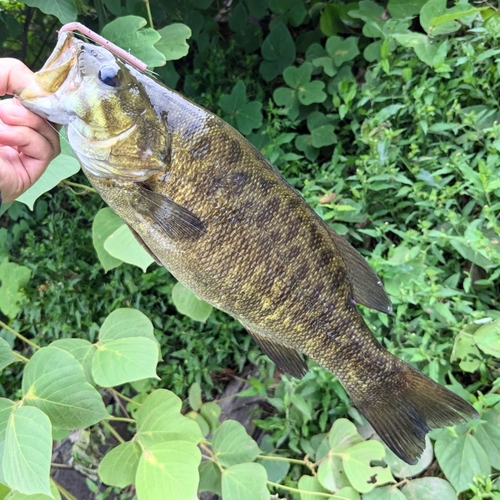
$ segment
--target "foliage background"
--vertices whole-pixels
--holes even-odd
[[[2,54],[20,58],[36,71],[55,45],[59,25],[76,19],[134,52],[148,62],[166,83],[230,122],[270,159],[319,214],[364,254],[383,280],[395,307],[391,318],[365,309],[362,314],[386,348],[472,401],[483,416],[479,422],[431,434],[433,446],[418,470],[408,471],[385,456],[399,482],[365,492],[355,480],[365,476],[359,471],[346,483],[338,483],[338,473],[345,470],[330,436],[341,433],[354,447],[360,439],[342,418],[347,417],[364,432],[364,422],[332,375],[311,363],[311,371],[302,381],[278,376],[236,321],[192,301],[165,270],[149,262],[127,242],[127,255],[117,253],[123,246],[120,224],[91,189],[80,172],[70,180],[62,180],[78,168],[67,149],[53,168],[54,177],[23,198],[33,211],[20,202],[13,203],[0,219],[0,309],[4,325],[44,346],[69,336],[96,342],[103,321],[117,308],[135,308],[150,317],[163,359],[156,372],[162,380],[124,386],[124,395],[147,394],[154,388],[166,388],[185,399],[193,382],[200,385],[204,402],[216,397],[228,375],[238,373],[250,362],[259,364],[260,373],[246,394],[262,394],[269,402],[268,412],[255,422],[269,433],[268,450],[296,459],[280,475],[268,464],[268,480],[289,489],[270,490],[294,498],[331,498],[343,488],[351,488],[348,498],[382,499],[389,498],[438,498],[500,498],[497,476],[500,469],[500,440],[498,402],[500,232],[497,214],[500,206],[499,18],[497,7],[487,3],[439,0],[332,2],[294,0],[184,1],[103,0],[2,2],[0,8]],[[22,365],[14,362],[0,372],[0,397],[21,398]],[[33,351],[4,326],[0,336],[26,358]],[[316,496],[292,490],[319,491]],[[335,421],[338,428],[324,440]],[[314,459],[312,470],[304,456]]]

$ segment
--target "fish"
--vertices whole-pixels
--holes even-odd
[[[222,119],[145,74],[104,47],[88,43],[67,31],[60,33],[56,48],[30,84],[16,94],[24,106],[50,121],[64,126],[71,146],[92,186],[125,223],[154,259],[200,298],[240,321],[266,355],[284,372],[300,379],[308,370],[304,354],[334,374],[343,386],[353,402],[385,444],[404,462],[415,464],[425,448],[425,436],[430,429],[462,423],[479,415],[472,405],[386,350],[375,338],[356,305],[360,304],[389,315],[393,306],[380,280],[360,253],[326,224],[258,149]]]

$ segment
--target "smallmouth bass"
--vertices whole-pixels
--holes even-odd
[[[473,406],[385,350],[368,329],[355,305],[359,303],[389,314],[392,305],[378,278],[356,249],[325,224],[261,153],[227,123],[124,62],[104,48],[86,43],[62,31],[56,48],[30,85],[17,96],[28,109],[66,128],[68,139],[90,182],[116,214],[121,217],[152,256],[198,296],[239,320],[263,350],[282,370],[300,378],[307,370],[302,352],[336,375],[353,401],[388,447],[405,462],[415,464],[424,449],[426,433],[432,428],[457,424],[478,416]]]

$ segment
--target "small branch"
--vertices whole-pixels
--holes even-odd
[[[131,418],[121,417],[110,416],[105,420],[111,421],[122,422],[133,423],[135,424],[136,422],[137,421]]]
[[[29,362],[29,359],[14,351],[12,351],[14,356],[19,360],[24,362],[27,363]]]
[[[83,184],[77,183],[71,181],[65,180],[64,180],[60,183],[64,186],[65,185],[79,188],[85,191],[96,193],[97,191],[93,188]]]
[[[118,397],[132,404],[134,404],[140,407],[142,404],[137,402],[130,398],[115,390],[111,388],[110,387],[109,391]]]
[[[298,464],[306,466],[308,465],[306,461],[297,459],[292,459],[287,457],[275,456],[260,455],[256,458],[263,460],[265,460],[286,461],[290,463]]]
[[[37,350],[41,348],[40,347],[30,340],[14,330],[6,324],[0,320],[0,327],[4,328],[5,329],[17,337],[21,340]]]
[[[112,396],[116,403],[119,407],[121,411],[126,418],[130,418],[130,415],[127,410],[125,406],[121,400],[116,392],[112,391],[113,390],[108,390],[108,391]]]
[[[146,6],[147,13],[150,26],[154,29],[154,27],[151,10],[150,7],[149,0],[143,0]]]
[[[333,494],[339,499],[346,500],[350,499],[347,497],[342,497],[337,494],[331,493],[325,493],[303,490],[287,486],[281,485],[267,480],[267,484],[280,489],[298,493],[305,494],[313,496],[319,496],[327,498],[332,498]]]
[[[60,468],[69,469],[73,469],[73,465],[65,464],[56,463],[52,462],[51,465],[51,467]]]
[[[63,487],[52,478],[52,480],[56,486],[56,487],[61,494],[62,495],[68,500],[79,500],[70,493]]]
[[[107,420],[102,420],[101,423],[104,427],[106,427],[113,436],[117,439],[119,443],[124,443],[125,441],[118,433],[109,423]]]

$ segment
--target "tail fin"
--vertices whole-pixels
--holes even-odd
[[[479,414],[471,405],[455,394],[432,380],[404,362],[397,358],[397,382],[393,384],[388,384],[386,389],[382,389],[375,400],[373,393],[367,400],[356,401],[354,396],[353,401],[381,438],[396,455],[409,464],[416,464],[425,447],[425,436],[430,429],[458,424],[466,421],[466,417],[477,418]]]

